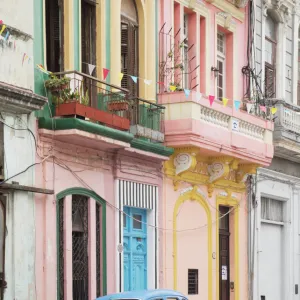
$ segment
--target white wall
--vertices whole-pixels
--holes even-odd
[[[0,81],[26,88],[33,89],[33,70],[33,39],[29,39],[28,41],[24,41],[22,35],[18,37],[15,35],[11,35],[11,46],[8,46],[6,42],[3,42],[3,48],[0,43]],[[15,28],[33,37],[33,0],[2,0],[0,7],[0,19],[3,23]],[[30,59],[27,59],[22,66],[23,54],[26,53]],[[1,24],[0,28],[2,28]]]
[[[300,179],[266,169],[259,169],[256,198],[257,203],[257,207],[251,209],[251,219],[255,226],[251,226],[252,248],[254,252],[254,300],[261,300],[261,295],[265,295],[267,300],[285,300],[300,299],[300,294],[295,295],[295,284],[299,284],[299,257],[300,251],[299,244],[300,238],[299,213]],[[284,220],[283,224],[274,224],[267,223],[261,220],[261,197],[267,197],[284,202]]]
[[[7,229],[5,259],[5,278],[7,285],[4,295],[4,300],[35,300],[35,220],[34,195],[30,193],[18,191],[8,195],[6,213]],[[20,87],[33,90],[34,77],[33,58],[33,39],[24,40],[24,34],[20,36],[13,35],[9,46],[5,41],[2,48],[0,44],[0,81]],[[9,177],[24,170],[35,162],[35,153],[36,153],[34,140],[28,130],[14,130],[4,125],[4,140],[5,162],[4,166],[5,178]],[[33,8],[33,0],[2,0],[0,7],[0,19],[9,26],[13,27],[26,34],[33,36],[33,23],[34,19]],[[1,110],[0,120],[10,126],[16,128],[30,128],[35,135],[36,132],[34,114],[30,115],[19,115],[7,114]],[[35,167],[28,170],[23,174],[12,179],[8,182],[16,181],[23,185],[34,186],[34,181]],[[28,57],[22,66],[22,60],[25,52]]]

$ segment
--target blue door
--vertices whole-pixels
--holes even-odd
[[[128,291],[139,290],[147,289],[147,228],[146,224],[147,220],[147,210],[125,207],[124,210],[125,213],[123,219],[123,235],[124,257],[124,291]]]

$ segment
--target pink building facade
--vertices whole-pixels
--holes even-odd
[[[247,1],[184,1],[162,0],[160,8],[160,38],[159,59],[161,88],[158,102],[166,107],[165,130],[165,145],[175,148],[175,152],[164,165],[163,220],[163,239],[164,249],[161,268],[163,287],[179,290],[191,299],[228,300],[248,299],[248,262],[247,253],[248,234],[249,184],[258,167],[270,165],[273,155],[273,123],[266,120],[267,114],[257,113],[251,98],[251,90],[243,70],[247,69],[248,17]]]

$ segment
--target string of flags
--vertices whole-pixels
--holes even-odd
[[[17,41],[17,44],[16,42],[16,38],[12,36],[12,35],[8,27],[4,24],[3,20],[0,20],[0,41],[5,42],[5,43],[7,46],[12,48],[13,46],[14,51],[15,51],[21,55],[22,59],[21,61],[23,66],[27,59],[29,64],[32,59],[33,61],[33,57],[29,55],[25,52],[20,50],[20,48]]]

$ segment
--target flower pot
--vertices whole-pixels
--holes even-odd
[[[59,94],[59,92],[68,88],[68,84],[63,84],[65,85],[60,85],[62,86],[48,88],[51,92],[51,93],[55,95],[55,94]]]
[[[108,110],[111,111],[127,111],[129,107],[128,102],[109,102],[108,105]]]
[[[72,102],[60,104],[56,106],[56,116],[65,117],[75,117],[86,118],[100,123],[113,128],[120,130],[129,130],[130,126],[130,122],[129,119],[115,115],[111,113],[107,112],[88,106],[83,105],[75,101]]]

